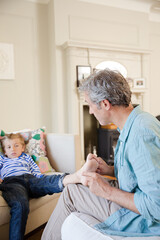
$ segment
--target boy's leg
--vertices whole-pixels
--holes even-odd
[[[94,159],[92,160],[87,160],[83,167],[79,170],[76,172],[72,174],[62,174],[55,175],[57,174],[49,175],[44,175],[43,177],[39,178],[37,178],[32,175],[29,176],[29,177],[30,197],[34,197],[34,198],[46,195],[47,194],[51,194],[61,192],[66,185],[72,183],[82,183],[83,176],[83,172],[85,172],[90,171],[95,172],[98,166],[98,164],[96,160]]]
[[[45,228],[42,236],[42,240],[60,240],[61,238],[61,228],[63,223],[68,216],[73,212],[82,213],[87,215],[91,217],[86,222],[93,226],[95,224],[106,220],[109,215],[121,207],[108,201],[103,198],[101,198],[92,193],[88,188],[80,184],[70,184],[64,189],[62,194],[61,195],[56,207],[51,216]]]
[[[64,187],[63,184],[63,179],[67,174],[55,174],[51,175],[44,175],[43,177],[39,178],[36,177],[32,175],[30,175],[28,179],[29,185],[29,196],[33,198],[36,198],[47,195],[48,194],[50,195],[54,193],[58,193],[62,191]]]
[[[9,233],[9,239],[12,240],[22,240],[24,237],[27,220],[29,212],[29,207],[28,196],[27,191],[25,187],[18,183],[9,182],[11,183],[4,183],[3,186],[2,195],[8,204],[11,209],[10,212],[11,215]]]

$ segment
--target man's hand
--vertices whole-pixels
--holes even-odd
[[[107,180],[107,179],[100,175],[101,174],[90,172],[87,172],[83,173],[83,179],[82,184],[89,187],[90,191],[96,195],[100,197],[102,197],[106,199],[116,203],[121,206],[139,214],[140,214],[138,210],[135,205],[134,200],[134,193],[130,193],[111,186],[110,185]]]
[[[82,184],[89,187],[90,191],[98,196],[108,199],[109,199],[109,197],[111,193],[112,188],[108,182],[104,177],[97,173],[90,172],[87,172],[83,173],[83,179]]]
[[[102,175],[108,175],[114,177],[114,166],[110,166],[100,157],[95,156],[95,155],[91,153],[89,154],[88,155],[86,161],[91,160],[96,160],[98,163],[98,167],[96,171],[98,173]]]
[[[0,177],[0,185],[3,181]]]
[[[96,158],[98,159],[96,159],[98,163],[99,163],[98,168],[96,172],[102,175],[105,175],[114,176],[114,166],[109,166],[102,158],[98,157]]]

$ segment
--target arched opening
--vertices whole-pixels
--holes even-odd
[[[98,70],[104,70],[102,69],[108,68],[112,70],[116,70],[120,72],[126,79],[127,75],[127,70],[123,65],[118,62],[112,61],[104,61],[100,63],[94,68]]]

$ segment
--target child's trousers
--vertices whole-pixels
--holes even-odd
[[[40,178],[38,178],[30,174],[23,174],[25,175],[18,176],[8,177],[4,179],[4,180],[0,186],[0,190],[2,190],[2,195],[10,207],[11,208],[10,212],[11,216],[10,222],[9,237],[10,240],[22,240],[24,237],[27,220],[29,212],[29,198],[36,198],[50,194],[61,192],[63,189],[63,178],[64,178],[66,174],[60,175],[44,175]]]

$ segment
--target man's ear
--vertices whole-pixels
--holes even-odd
[[[106,99],[102,101],[102,104],[105,109],[108,110],[111,108],[111,103]]]

